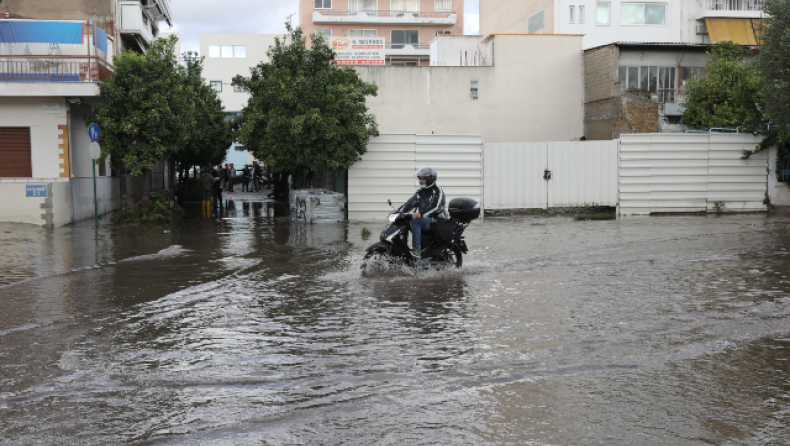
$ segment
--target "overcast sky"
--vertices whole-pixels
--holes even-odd
[[[294,14],[292,22],[298,24],[298,0],[225,0],[221,2],[214,0],[171,0],[174,27],[173,31],[180,33],[181,39],[181,51],[199,51],[199,33],[259,33],[263,34],[284,33],[285,29],[284,24],[289,15]],[[465,0],[464,34],[477,34],[479,27],[478,0]]]

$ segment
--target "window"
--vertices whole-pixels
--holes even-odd
[[[222,92],[222,81],[210,81],[210,85],[213,91],[214,90],[216,92]]]
[[[675,102],[676,82],[676,67],[670,67],[648,66],[632,67],[618,67],[618,80],[622,83],[626,85],[626,91],[635,92],[651,93],[650,97],[660,102]]]
[[[359,13],[363,13],[374,16],[377,15],[377,0],[350,0],[349,7],[349,12],[353,14]]]
[[[452,31],[450,30],[439,30],[437,31],[436,32],[436,36],[443,35],[452,35]]]
[[[323,36],[325,38],[331,38],[332,36],[332,29],[330,28],[318,28],[315,30],[315,34]]]
[[[544,28],[544,10],[542,10],[532,16],[528,20],[528,33],[532,34]]]
[[[391,35],[392,49],[399,49],[403,48],[407,45],[419,45],[419,30],[392,30]]]
[[[419,1],[411,0],[390,0],[391,2],[390,6],[391,14],[395,15],[407,13],[411,13],[419,15]]]
[[[666,4],[636,3],[623,3],[621,9],[621,23],[624,25],[666,25]]]
[[[378,37],[378,31],[375,29],[349,29],[349,37]]]
[[[584,24],[585,22],[585,6],[580,5],[579,7],[578,16],[578,23],[580,24]]]
[[[331,0],[315,0],[315,9],[331,9]]]
[[[470,96],[471,100],[478,100],[479,95],[478,82],[477,80],[474,80],[470,81]]]
[[[444,12],[451,12],[452,10],[452,0],[435,0],[435,11]]]
[[[391,61],[391,66],[417,66],[417,62],[415,61]]]
[[[235,58],[242,58],[246,57],[246,46],[218,45],[209,45],[209,57]]]
[[[572,24],[575,22],[574,17],[575,8],[574,6],[570,6],[569,9],[569,23]]]
[[[597,3],[596,8],[596,25],[610,25],[610,3],[606,2],[607,3]]]

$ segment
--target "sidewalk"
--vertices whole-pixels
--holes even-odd
[[[268,197],[268,195],[272,190],[264,187],[260,192],[240,192],[242,186],[238,185],[234,187],[235,192],[231,192],[223,191],[222,197],[223,201],[257,202],[270,202],[275,201]]]

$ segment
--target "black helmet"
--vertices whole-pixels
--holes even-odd
[[[435,183],[438,177],[437,172],[433,169],[429,167],[423,167],[417,171],[416,176],[418,179],[425,178],[426,180],[426,187],[432,187]]]

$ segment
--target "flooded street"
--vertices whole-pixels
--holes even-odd
[[[0,445],[451,445],[786,445],[790,437],[790,219],[758,215],[577,221],[571,218],[488,218],[465,231],[470,250],[460,271],[390,271],[362,277],[360,265],[364,248],[376,241],[383,224],[293,226],[266,218],[257,203],[238,203],[229,219],[201,219],[192,212],[171,228],[93,228],[91,221],[48,233],[5,227],[0,271]],[[362,241],[363,226],[374,234]]]

